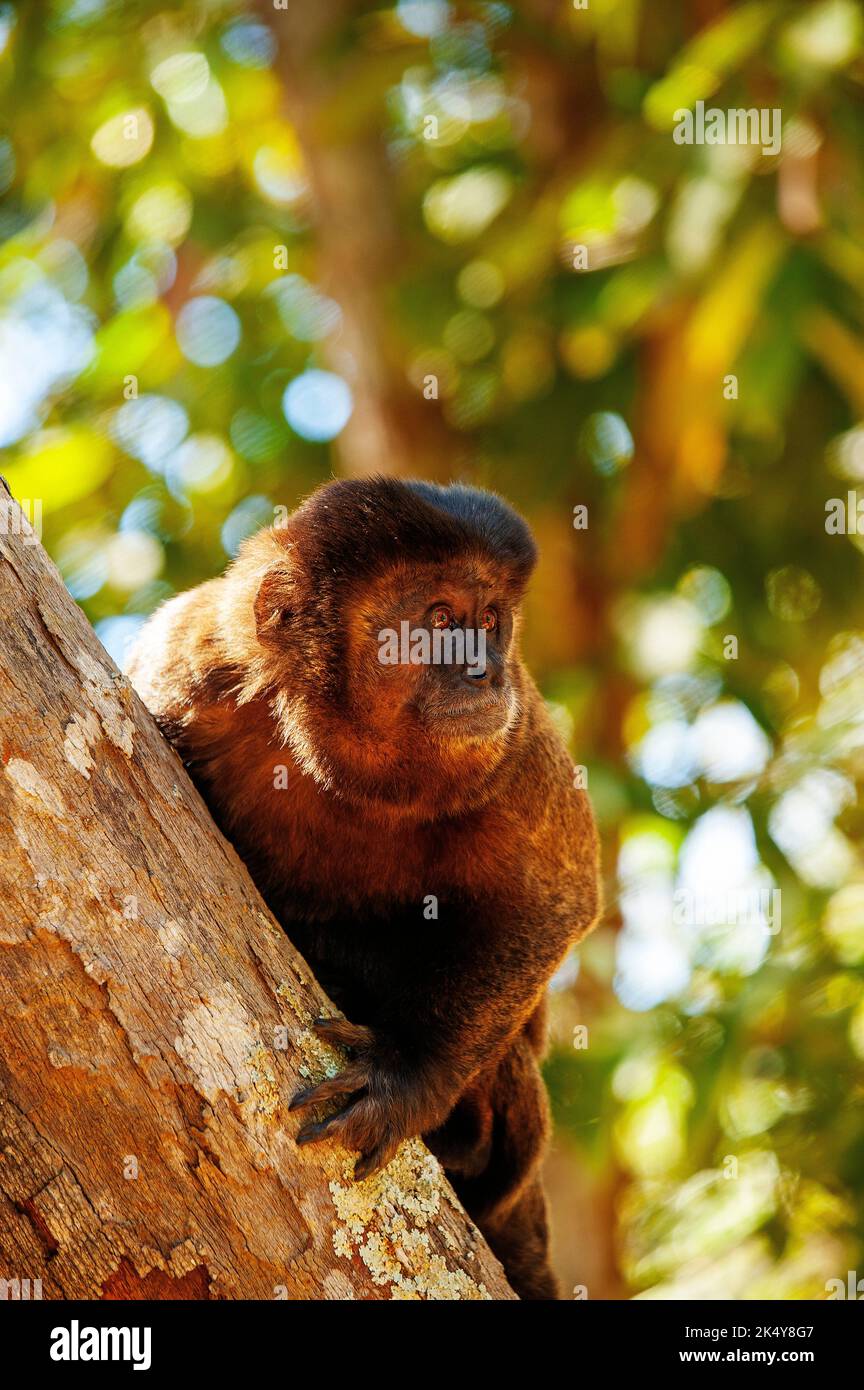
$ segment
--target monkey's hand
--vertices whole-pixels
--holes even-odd
[[[401,1142],[430,1128],[430,1118],[435,1121],[422,1085],[399,1060],[394,1051],[382,1043],[372,1030],[337,1019],[317,1019],[311,1027],[321,1040],[349,1049],[350,1061],[341,1073],[296,1094],[288,1107],[292,1111],[339,1098],[344,1104],[324,1120],[306,1122],[297,1133],[296,1143],[303,1146],[333,1137],[347,1148],[360,1151],[354,1173],[355,1179],[362,1179],[388,1164]]]

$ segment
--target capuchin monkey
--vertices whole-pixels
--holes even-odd
[[[549,1262],[546,1205],[538,1174],[548,1128],[548,1105],[538,1065],[544,1049],[545,987],[567,950],[593,926],[599,909],[597,839],[586,794],[575,787],[572,763],[519,656],[519,605],[537,555],[527,524],[496,496],[473,488],[377,478],[328,482],[286,521],[247,539],[227,573],[165,603],[143,628],[128,667],[131,680],[184,760],[224,833],[233,842],[284,929],[347,1018],[316,1021],[319,1036],[348,1050],[343,1072],[295,1095],[291,1108],[304,1111],[298,1144],[334,1139],[359,1154],[354,1173],[359,1180],[389,1162],[402,1140],[421,1134],[523,1298],[555,1298],[558,1292]],[[382,634],[407,622],[410,632],[484,634],[485,663],[382,660]],[[309,1118],[310,1108],[326,1101],[337,1105],[328,1118]]]

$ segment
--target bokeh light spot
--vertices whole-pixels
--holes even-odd
[[[164,397],[147,394],[125,403],[115,414],[111,428],[114,437],[124,450],[157,472],[163,460],[183,439],[188,431],[189,423],[186,411],[179,403]]]
[[[336,374],[311,368],[292,381],[286,389],[283,398],[283,411],[290,426],[303,438],[316,442],[330,441],[343,429],[351,415],[353,404],[351,391],[346,382]]]
[[[765,580],[768,605],[773,615],[785,622],[802,622],[813,616],[821,603],[821,591],[818,583],[808,571],[798,566],[788,565],[770,572]]]
[[[276,44],[274,36],[266,25],[245,19],[238,19],[226,27],[221,36],[220,43],[223,50],[233,62],[241,66],[254,69],[266,68],[273,62],[276,52]]]
[[[265,497],[258,494],[246,498],[235,507],[226,519],[221,529],[221,543],[226,553],[233,558],[237,553],[243,540],[265,526],[272,525],[274,518],[274,509],[272,503]]]
[[[140,195],[130,209],[126,219],[126,230],[133,240],[146,243],[163,242],[171,246],[176,245],[184,239],[190,227],[193,207],[190,192],[176,180],[152,186]]]
[[[450,178],[436,181],[425,195],[423,206],[425,219],[431,232],[444,242],[457,243],[479,236],[502,210],[511,196],[513,187],[511,177],[504,170],[488,167],[476,167]]]
[[[634,453],[634,442],[627,424],[619,414],[612,412],[601,412],[590,415],[582,431],[581,441],[597,472],[609,476],[615,473],[631,461]]]
[[[163,99],[169,102],[191,102],[202,96],[207,88],[210,77],[209,65],[205,56],[201,53],[189,51],[175,53],[158,64],[151,73],[151,84]]]
[[[719,621],[729,611],[731,600],[731,591],[728,582],[720,571],[710,566],[695,566],[686,571],[679,581],[677,587],[678,592],[697,609],[706,623],[710,625]]]
[[[123,168],[131,166],[145,158],[152,146],[154,137],[154,126],[148,111],[144,108],[136,108],[130,111],[118,114],[102,124],[92,137],[91,148],[100,162],[110,167]]]
[[[184,305],[177,317],[176,330],[177,341],[184,356],[196,365],[207,367],[219,365],[227,360],[238,346],[241,336],[240,321],[234,309],[223,300],[213,296],[201,296],[190,300]]]

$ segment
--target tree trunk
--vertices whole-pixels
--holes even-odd
[[[298,1088],[335,1070],[340,1060],[308,1028],[316,1014],[336,1012],[266,908],[243,865],[218,831],[175,754],[102,648],[13,502],[0,535],[0,828],[4,909],[0,923],[0,1280],[40,1281],[43,1298],[513,1299],[497,1263],[419,1139],[406,1143],[385,1172],[354,1185],[352,1156],[336,1146],[297,1149],[287,1103]]]
[[[400,277],[411,257],[396,210],[395,172],[389,166],[384,135],[387,91],[402,78],[406,53],[377,51],[366,46],[363,23],[348,0],[316,0],[273,10],[272,0],[259,0],[258,9],[279,40],[277,70],[281,80],[283,104],[301,148],[312,199],[318,284],[336,299],[342,311],[341,331],[326,344],[328,363],[350,381],[355,403],[352,416],[334,444],[344,473],[357,476],[392,472],[446,481],[460,468],[466,445],[445,424],[438,401],[427,400],[407,376],[409,345],[394,325],[393,303]]]

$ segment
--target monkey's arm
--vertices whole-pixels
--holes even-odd
[[[362,1153],[356,1171],[361,1177],[387,1162],[403,1138],[434,1129],[442,1123],[476,1072],[505,1051],[532,1013],[547,982],[569,946],[589,929],[597,914],[596,846],[585,799],[577,820],[565,828],[583,832],[573,863],[532,866],[503,890],[469,902],[442,898],[439,921],[424,923],[425,932],[419,942],[416,914],[401,913],[397,921],[343,932],[329,954],[335,969],[345,966],[358,984],[352,1012],[364,1027],[333,1019],[319,1024],[321,1036],[351,1049],[351,1061],[343,1073],[295,1097],[293,1109],[339,1097],[344,1107],[326,1119],[303,1126],[297,1140],[302,1143],[333,1137]]]

